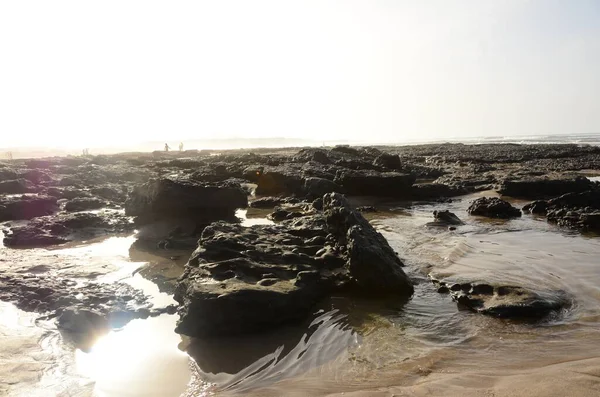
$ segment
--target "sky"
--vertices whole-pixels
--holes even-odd
[[[266,1],[262,0],[165,1],[143,0],[63,1],[0,1],[0,147],[33,146],[72,147],[116,146],[144,141],[284,137],[323,141],[334,140],[394,142],[460,137],[600,133],[600,2],[593,0],[363,0]]]

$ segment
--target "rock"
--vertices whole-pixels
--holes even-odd
[[[294,194],[301,193],[303,186],[303,182],[299,170],[286,166],[281,166],[279,167],[266,167],[258,171],[256,195],[263,195]]]
[[[412,198],[418,200],[427,200],[434,199],[436,200],[440,198],[451,197],[462,195],[469,193],[469,189],[459,186],[454,186],[441,183],[421,183],[412,185]]]
[[[499,318],[507,318],[527,320],[540,320],[554,313],[559,312],[572,304],[572,300],[562,291],[537,292],[522,287],[484,284],[485,283],[456,283],[449,285],[445,282],[433,279],[432,280],[439,293],[450,293],[451,297],[459,305],[479,313]]]
[[[214,220],[224,216],[231,217],[237,208],[244,208],[248,206],[247,195],[238,184],[204,183],[178,179],[176,180],[164,178],[152,180],[133,189],[125,203],[126,215],[135,216],[140,223],[147,223],[155,220],[181,217],[206,220],[207,219]]]
[[[521,216],[521,211],[505,201],[495,197],[491,198],[485,197],[481,197],[472,202],[467,211],[470,215],[487,216],[485,217],[507,219]]]
[[[18,179],[18,173],[14,170],[10,168],[6,167],[2,164],[0,164],[0,182],[2,182],[10,180]]]
[[[133,230],[134,226],[130,218],[115,212],[105,211],[101,213],[74,213],[58,214],[54,216],[44,216],[36,218],[24,225],[14,226],[9,227],[4,239],[4,245],[11,247],[40,247],[64,243],[68,241],[86,239],[109,233],[120,233]]]
[[[521,180],[505,180],[498,191],[503,195],[519,198],[534,199],[547,198],[556,197],[568,193],[580,193],[591,189],[594,183],[584,177],[577,177],[575,178],[569,178],[555,179],[541,178]]]
[[[453,213],[448,210],[437,210],[433,212],[436,225],[437,224],[446,226],[449,225],[464,225],[464,222],[461,220]]]
[[[197,240],[205,226],[216,220],[240,221],[235,216],[235,209],[248,207],[247,195],[238,183],[221,182],[213,183],[192,181],[183,179],[168,179],[164,178],[150,181],[133,189],[125,203],[125,214],[136,216],[135,221],[140,230],[137,236],[141,247],[148,249],[172,249],[179,248],[192,250]]]
[[[48,215],[58,210],[57,198],[43,195],[22,195],[20,196],[12,196],[4,197],[0,196],[0,221],[30,219],[40,216]]]
[[[99,334],[107,332],[110,328],[108,319],[99,313],[88,309],[74,307],[70,307],[63,310],[63,311],[57,318],[57,324],[59,328],[76,333],[93,334]]]
[[[381,172],[369,170],[346,170],[338,172],[335,178],[334,182],[341,186],[348,195],[353,195],[374,196],[399,198],[410,197],[411,191],[411,187],[416,179],[414,175],[395,172]]]
[[[65,199],[70,200],[76,198],[85,197],[89,197],[91,196],[90,192],[70,187],[50,187],[44,193],[48,195],[60,199]]]
[[[523,207],[523,211],[546,216],[547,220],[560,226],[578,230],[596,232],[600,231],[600,189],[596,189],[580,193],[569,193],[550,200],[541,200],[535,201]]]
[[[356,211],[363,213],[374,213],[378,212],[378,209],[376,207],[372,206],[361,206],[356,208]]]
[[[402,170],[402,164],[399,156],[387,153],[382,153],[373,161],[373,165],[383,168],[391,170]]]
[[[249,203],[249,207],[254,208],[259,208],[264,209],[273,208],[287,202],[286,198],[280,197],[265,197],[259,198],[254,200]]]
[[[34,185],[29,181],[25,179],[17,179],[15,180],[0,181],[0,194],[19,194],[35,192],[36,190]]]
[[[341,192],[342,188],[335,183],[329,180],[322,178],[313,177],[309,177],[304,179],[304,192],[309,199],[314,199],[322,196],[328,193]]]
[[[96,187],[90,189],[90,193],[98,197],[117,203],[124,203],[127,198],[127,189],[118,189],[117,187],[105,186],[102,187]]]
[[[412,284],[402,270],[402,263],[383,237],[357,212],[351,209],[346,199],[337,192],[323,196],[322,211],[310,210],[293,219],[284,221],[276,225],[256,225],[248,227],[220,222],[211,224],[202,233],[197,250],[193,253],[177,286],[175,298],[180,304],[177,332],[197,337],[233,335],[264,331],[285,323],[300,321],[308,316],[316,303],[337,291],[358,291],[363,294],[405,297],[413,293]]]
[[[89,197],[90,198],[75,198],[70,200],[66,202],[64,209],[70,212],[82,211],[98,209],[106,206],[107,203],[103,200],[95,198]]]

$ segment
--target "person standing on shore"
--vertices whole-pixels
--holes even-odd
[[[169,143],[165,143],[164,149],[166,153],[167,152],[168,152],[170,148],[168,144]]]
[[[184,146],[183,142],[180,142],[179,147],[179,151],[182,152],[184,147]]]

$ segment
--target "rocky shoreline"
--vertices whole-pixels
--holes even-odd
[[[176,331],[194,337],[261,332],[285,323],[304,320],[318,301],[335,294],[405,299],[412,294],[414,282],[404,273],[402,261],[385,240],[360,213],[377,212],[377,201],[443,202],[468,193],[495,191],[474,201],[466,214],[434,213],[435,225],[453,227],[462,226],[465,215],[508,219],[533,214],[564,228],[589,233],[600,233],[600,184],[585,177],[600,175],[600,147],[569,145],[473,145],[449,144],[396,147],[346,147],[214,152],[126,153],[120,155],[19,160],[0,163],[0,224],[4,234],[4,245],[13,249],[44,247],[137,231],[137,246],[168,258],[176,251],[190,257],[174,288],[180,319]],[[129,319],[163,313],[148,306],[139,291],[97,284],[71,286],[53,278],[11,272],[9,264],[0,281],[0,298],[23,309],[58,317],[58,326],[70,332],[91,333],[125,323]],[[489,316],[539,320],[571,304],[570,298],[553,291],[547,296],[516,285],[491,285],[476,279],[452,285],[443,280],[432,280],[440,293],[449,293],[459,305]],[[241,226],[235,214],[238,208],[266,208],[274,225]],[[371,204],[355,210],[346,197],[368,196]],[[529,201],[521,209],[494,195]],[[95,291],[90,296],[78,298],[78,291]]]

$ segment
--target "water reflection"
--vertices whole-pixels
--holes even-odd
[[[345,320],[347,316],[336,310],[321,312],[308,326],[284,327],[270,333],[251,336],[213,340],[191,340],[187,350],[196,361],[205,380],[215,385],[215,391],[241,392],[266,386],[286,378],[293,377],[320,366],[346,352],[352,347],[358,345],[360,339],[357,333],[352,330]]]
[[[152,396],[161,397],[180,396],[186,389],[191,379],[190,356],[176,348],[181,338],[173,332],[177,317],[170,315],[163,315],[145,320],[133,320],[121,330],[112,332],[98,340],[89,353],[76,350],[76,363],[78,371],[84,376],[91,378],[95,383],[95,393],[99,397],[134,396]]]

